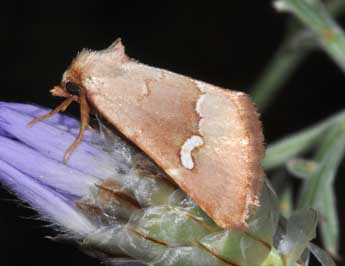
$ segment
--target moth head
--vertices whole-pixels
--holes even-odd
[[[43,115],[32,120],[29,124],[30,127],[35,123],[50,117],[58,112],[66,110],[73,101],[76,101],[80,103],[80,112],[81,122],[79,134],[74,142],[65,153],[64,159],[65,163],[78,144],[82,141],[85,130],[89,127],[89,113],[90,109],[87,97],[88,95],[88,87],[93,86],[98,87],[103,84],[107,79],[111,79],[120,72],[117,70],[121,64],[129,60],[125,53],[125,50],[119,38],[114,43],[107,48],[101,51],[94,51],[85,49],[80,52],[72,62],[69,68],[65,71],[60,85],[54,87],[50,92],[55,96],[65,97],[66,99],[52,111],[47,114]]]
[[[88,49],[84,49],[78,53],[78,54],[73,60],[69,67],[64,73],[60,86],[57,86],[51,91],[54,96],[60,96],[65,97],[78,95],[81,89],[87,89],[90,83],[102,83],[102,80],[113,76],[117,74],[120,65],[129,60],[128,56],[125,53],[125,49],[120,39],[117,39],[106,49],[99,51],[95,51]]]

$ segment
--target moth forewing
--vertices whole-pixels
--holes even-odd
[[[151,158],[189,195],[193,198],[219,226],[229,229],[244,229],[251,206],[258,205],[258,198],[264,174],[261,167],[261,161],[263,157],[263,136],[260,122],[254,106],[248,97],[243,93],[224,89],[164,70],[148,66],[127,58],[122,42],[118,41],[107,49],[100,52],[84,50],[74,59],[69,69],[65,72],[62,83],[73,81],[85,89],[89,103],[116,128]]]

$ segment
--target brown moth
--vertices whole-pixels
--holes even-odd
[[[128,139],[137,146],[157,164],[221,227],[228,229],[244,229],[252,206],[258,205],[258,199],[264,175],[261,165],[264,152],[262,128],[255,107],[247,95],[240,92],[225,89],[181,75],[142,64],[128,57],[120,40],[116,40],[108,49],[100,51],[82,50],[64,73],[61,84],[52,90],[52,95],[67,97],[65,101],[50,113],[34,120],[31,124],[48,117],[67,108],[72,101],[79,101],[81,108],[81,127],[79,136],[66,153],[65,161],[81,140],[89,122],[89,104]]]

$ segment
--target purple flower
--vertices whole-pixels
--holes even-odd
[[[32,105],[0,102],[0,182],[39,212],[41,216],[60,227],[62,232],[77,240],[82,250],[101,259],[110,265],[159,265],[164,266],[185,265],[202,266],[223,265],[224,261],[235,262],[239,265],[284,265],[286,260],[291,266],[299,259],[307,263],[309,256],[308,247],[323,265],[335,266],[332,261],[322,250],[308,243],[315,235],[317,220],[316,212],[312,210],[301,210],[291,217],[276,231],[279,215],[278,201],[270,186],[266,183],[260,201],[261,205],[248,220],[247,232],[234,232],[221,229],[182,191],[153,163],[142,153],[101,125],[100,131],[87,131],[82,142],[71,155],[66,164],[63,160],[64,154],[79,132],[79,122],[72,118],[59,114],[28,127],[28,122],[50,110]],[[278,245],[274,246],[274,239],[278,240]]]
[[[26,126],[32,119],[50,110],[31,105],[23,104],[0,102],[0,182],[16,193],[22,200],[27,202],[44,217],[60,226],[65,230],[76,235],[86,236],[96,230],[97,226],[84,215],[75,205],[75,201],[88,195],[95,185],[117,173],[121,167],[125,167],[126,158],[117,158],[119,154],[110,155],[99,145],[101,138],[100,133],[88,131],[83,142],[78,147],[65,165],[62,159],[66,150],[73,141],[79,129],[79,122],[72,118],[59,114],[36,124],[30,128]]]
[[[11,191],[15,192],[17,196],[39,212],[42,217],[60,227],[61,231],[70,237],[75,238],[85,251],[105,260],[107,255],[124,257],[115,263],[132,263],[129,265],[144,265],[135,259],[127,258],[133,252],[132,237],[139,237],[134,232],[132,227],[128,229],[127,224],[132,214],[136,217],[140,208],[154,204],[166,204],[171,194],[176,190],[176,186],[169,182],[162,180],[162,173],[139,152],[102,125],[100,131],[95,130],[86,132],[83,141],[71,155],[66,164],[63,160],[64,154],[79,132],[79,122],[72,118],[59,114],[28,127],[29,122],[35,118],[50,111],[44,108],[26,104],[0,102],[0,183],[4,185]]]

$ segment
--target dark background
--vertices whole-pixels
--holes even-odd
[[[236,0],[226,4],[215,1],[62,1],[14,1],[1,6],[0,30],[1,64],[0,100],[35,103],[53,108],[61,101],[49,95],[49,89],[60,82],[62,74],[78,51],[85,47],[96,49],[105,48],[118,37],[122,37],[129,55],[147,64],[167,69],[218,85],[239,90],[249,91],[256,79],[284,36],[284,27],[288,17],[274,11],[269,1],[246,1]],[[304,127],[344,108],[344,75],[324,53],[316,52],[303,63],[294,74],[262,118],[267,143]],[[14,198],[4,191],[0,190],[0,264],[4,266],[25,265],[83,265],[88,266],[100,264],[96,261],[83,255],[75,248],[46,240],[44,236],[53,234],[51,228],[43,227],[44,223],[25,218],[34,216],[34,212],[18,206],[18,202],[13,202]],[[341,217],[341,225],[345,221],[344,212],[343,171],[340,171],[336,186],[338,194],[338,205]],[[77,115],[79,110],[76,106],[69,111]],[[345,252],[343,236],[341,254]]]

